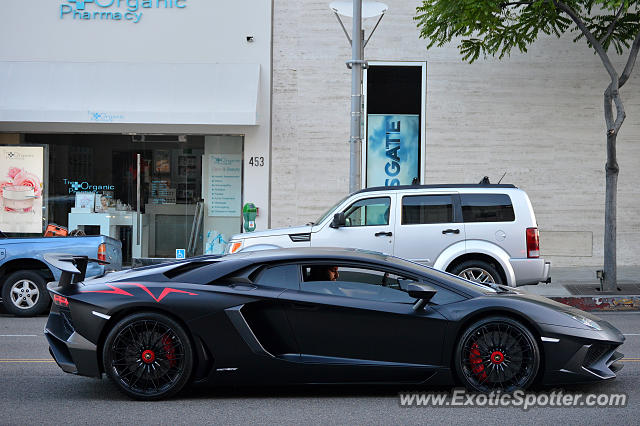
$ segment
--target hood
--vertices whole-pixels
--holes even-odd
[[[515,292],[517,295],[512,296],[543,306],[558,310],[579,314],[590,319],[599,321],[603,321],[602,319],[588,312],[579,309],[553,300],[546,297],[533,294],[520,290]]]
[[[308,233],[315,232],[314,227],[309,225],[304,225],[306,226],[302,226],[283,228],[271,229],[263,231],[252,232],[233,235],[231,240],[237,240],[251,238],[264,237],[285,235],[298,234]]]
[[[600,324],[615,329],[609,322],[591,313],[579,309],[550,299],[545,297],[528,293],[520,290],[505,294],[498,294],[493,296],[514,298],[537,305],[544,308],[548,308],[550,310],[537,311],[539,315],[542,312],[542,316],[535,318],[538,322],[548,324],[564,326],[570,326],[576,328],[583,328],[571,322],[573,320],[568,321],[560,312],[575,314],[587,318]]]

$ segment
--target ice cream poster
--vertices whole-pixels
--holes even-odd
[[[42,233],[43,225],[42,217],[43,211],[43,191],[44,147],[18,146],[0,146],[0,231],[12,233]]]
[[[391,115],[369,114],[367,126],[368,134],[367,142],[366,187],[410,185],[414,178],[418,178],[420,154],[419,145],[419,115]]]

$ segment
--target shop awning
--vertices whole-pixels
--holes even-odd
[[[222,125],[256,125],[260,68],[260,64],[191,64],[40,62],[16,62],[0,61],[0,122],[79,123],[112,123]]]

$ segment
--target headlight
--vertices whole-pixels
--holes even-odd
[[[579,314],[567,312],[563,312],[575,320],[588,327],[595,330],[602,330],[598,323],[586,317]]]
[[[239,241],[230,243],[228,247],[228,254],[232,254],[238,251],[242,248],[243,244],[243,240]]]

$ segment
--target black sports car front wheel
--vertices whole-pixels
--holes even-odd
[[[144,400],[155,400],[169,397],[180,391],[189,380],[193,365],[192,349],[188,336],[178,323],[164,315],[149,312],[131,315],[118,322],[110,331],[103,346],[103,356],[104,370],[122,392],[133,398]]]
[[[468,389],[482,392],[501,391],[508,392],[518,389],[526,389],[531,386],[537,376],[540,365],[540,351],[534,335],[521,323],[510,318],[497,316],[482,319],[471,325],[462,335],[458,343],[456,351],[455,367],[459,378]]]

